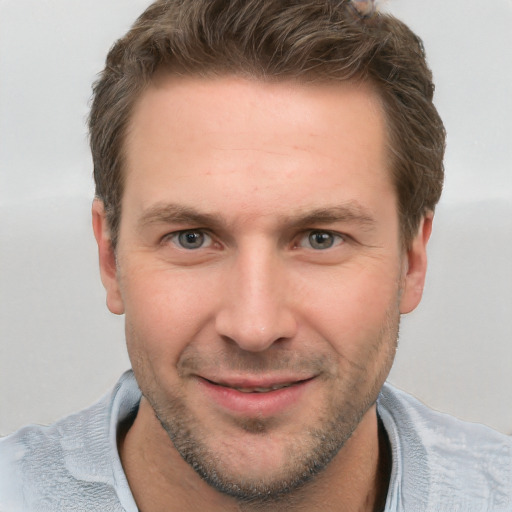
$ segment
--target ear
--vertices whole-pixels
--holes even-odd
[[[403,286],[399,309],[401,314],[405,314],[414,310],[418,305],[422,297],[427,267],[427,254],[426,250],[428,241],[432,230],[433,212],[428,212],[423,218],[420,224],[418,231],[407,252],[407,257],[404,266]]]
[[[95,199],[92,206],[92,221],[94,233],[98,245],[99,261],[101,279],[106,291],[106,303],[108,308],[112,313],[120,315],[124,313],[124,307],[117,274],[117,266],[115,252],[111,242],[110,232],[107,221],[103,202],[99,199]]]

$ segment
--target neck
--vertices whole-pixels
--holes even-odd
[[[368,411],[348,441],[324,471],[303,487],[277,501],[266,503],[240,503],[232,497],[220,493],[205,483],[193,469],[182,459],[157,419],[149,403],[143,397],[134,423],[126,431],[119,434],[119,451],[124,470],[135,500],[141,512],[169,512],[182,510],[208,512],[253,512],[306,510],[311,511],[376,512],[384,509],[391,467],[390,449],[384,429],[380,428],[375,405]]]

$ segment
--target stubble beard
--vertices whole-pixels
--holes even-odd
[[[322,417],[319,427],[307,430],[303,439],[294,441],[286,450],[286,460],[277,471],[269,471],[270,478],[258,478],[244,477],[231,471],[215,451],[215,447],[206,445],[201,434],[201,428],[180,399],[175,399],[169,405],[173,411],[172,415],[160,413],[157,406],[153,405],[158,419],[181,456],[196,472],[200,477],[216,490],[232,497],[242,503],[259,504],[276,503],[300,489],[322,472],[343,446],[359,423],[363,415],[373,402],[369,397],[365,402],[363,410],[354,415],[346,415],[346,408],[333,418]],[[262,419],[251,419],[240,423],[240,429],[255,436],[268,436],[272,429],[271,421]]]
[[[205,440],[207,434],[200,422],[188,408],[182,395],[166,396],[166,401],[155,400],[151,393],[144,393],[154,410],[159,421],[181,456],[196,472],[202,479],[219,492],[234,498],[239,502],[256,506],[280,502],[284,498],[288,499],[322,472],[343,447],[354,431],[367,411],[375,402],[392,365],[398,339],[399,315],[388,314],[386,323],[369,351],[369,356],[382,356],[382,350],[387,351],[376,375],[370,375],[367,370],[353,370],[351,382],[341,379],[342,389],[335,396],[337,402],[326,405],[316,421],[315,426],[305,429],[302,439],[293,439],[286,448],[286,459],[277,470],[269,472],[267,478],[253,478],[232,472],[213,445],[209,446]],[[267,436],[272,430],[272,419],[266,420],[257,418],[240,423],[240,428],[256,436]]]

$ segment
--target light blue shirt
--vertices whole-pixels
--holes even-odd
[[[42,512],[113,511],[138,512],[117,452],[117,426],[136,412],[141,395],[131,370],[123,375],[111,393],[90,408],[65,418],[48,427],[30,426],[0,440],[0,512]],[[392,472],[385,512],[512,512],[512,438],[498,433],[484,426],[463,422],[447,415],[432,411],[410,396],[386,384],[383,388],[378,401],[378,411],[388,435],[392,450]]]

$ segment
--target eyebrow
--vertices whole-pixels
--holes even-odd
[[[171,203],[162,204],[158,203],[144,211],[137,223],[141,229],[149,225],[157,223],[167,224],[176,223],[188,223],[195,224],[202,226],[220,227],[225,224],[219,216],[200,211],[193,208],[182,205]]]
[[[287,215],[278,217],[281,223],[297,229],[320,224],[331,224],[340,222],[357,224],[368,231],[373,230],[376,225],[376,217],[366,208],[354,201],[350,201],[341,205],[323,207]],[[140,230],[152,224],[166,224],[179,223],[188,224],[215,229],[226,229],[227,223],[221,214],[204,212],[188,206],[172,203],[158,203],[144,211],[137,223]]]
[[[376,224],[376,219],[368,209],[356,202],[352,201],[343,204],[330,207],[325,207],[314,209],[303,214],[300,214],[291,218],[291,224],[297,227],[304,227],[309,225],[322,224],[329,224],[341,222],[346,223],[354,223],[359,225],[367,230],[371,230],[375,228]]]

